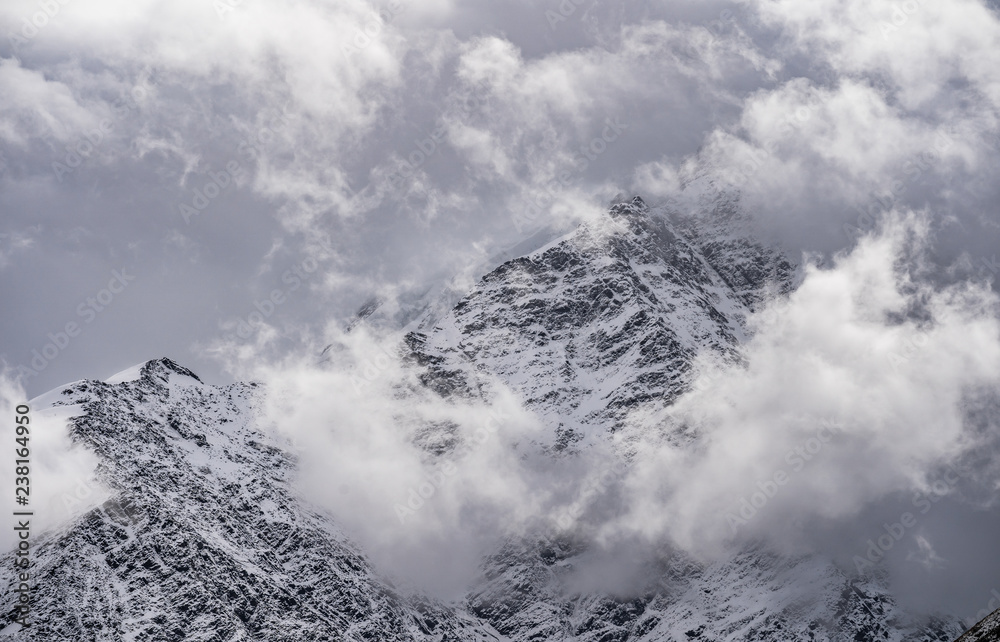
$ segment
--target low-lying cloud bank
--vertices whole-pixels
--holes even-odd
[[[415,369],[397,359],[398,337],[379,337],[359,325],[351,333],[329,332],[328,361],[290,360],[253,371],[271,391],[267,420],[291,437],[303,454],[302,488],[310,498],[331,510],[343,527],[392,573],[454,592],[475,576],[479,557],[507,536],[568,535],[582,537],[605,556],[622,560],[667,546],[704,560],[717,559],[738,547],[759,542],[787,553],[823,553],[844,562],[845,570],[869,572],[869,565],[854,569],[854,556],[866,556],[867,537],[879,539],[884,522],[899,522],[895,500],[921,494],[911,513],[939,499],[976,509],[990,507],[1000,480],[994,463],[976,454],[995,451],[1000,431],[996,390],[1000,377],[1000,302],[985,281],[968,280],[942,287],[924,280],[930,229],[925,215],[894,213],[879,230],[825,267],[810,264],[797,291],[775,299],[749,320],[753,338],[743,347],[744,366],[715,363],[706,354],[692,388],[665,412],[641,413],[626,434],[641,438],[554,461],[535,447],[553,427],[542,425],[500,381],[488,381],[486,398],[442,398],[420,386]],[[908,539],[895,549],[931,558],[933,536],[906,525]],[[697,436],[683,445],[668,436],[682,430]],[[606,574],[620,592],[632,580]],[[941,487],[957,467],[963,479]]]
[[[30,520],[31,546],[36,545],[41,533],[82,514],[106,500],[111,494],[95,477],[98,459],[94,453],[74,443],[69,434],[69,420],[80,411],[78,406],[50,407],[57,398],[54,394],[30,400],[8,365],[0,373],[0,414],[7,427],[4,432],[8,448],[7,456],[0,458],[0,475],[12,506],[18,497],[27,502],[16,509],[33,512],[29,517],[11,517],[4,523],[9,525],[0,532],[0,548],[5,551],[15,550],[20,543],[19,533],[13,529],[22,518]]]
[[[637,471],[629,481],[630,496],[638,498],[620,527],[668,534],[687,550],[709,549],[731,539],[764,537],[786,546],[808,544],[806,524],[855,518],[867,504],[901,491],[929,491],[933,474],[945,466],[956,466],[997,437],[997,416],[978,426],[969,418],[987,403],[1000,380],[1000,324],[997,297],[985,282],[967,281],[941,288],[921,280],[929,230],[922,216],[890,217],[879,235],[864,238],[852,252],[837,256],[830,268],[807,267],[802,285],[786,299],[777,299],[749,320],[754,335],[744,348],[745,368],[705,363],[691,393],[682,397],[667,413],[667,422],[697,430],[701,436],[697,449],[673,450],[644,444],[637,458]]]

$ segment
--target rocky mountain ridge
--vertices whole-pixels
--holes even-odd
[[[35,402],[40,406],[74,407],[71,436],[99,456],[98,478],[111,492],[110,500],[37,540],[36,625],[19,631],[11,592],[4,593],[6,621],[0,637],[57,642],[73,640],[426,640],[652,642],[703,640],[953,640],[962,630],[957,620],[904,612],[879,578],[858,579],[817,556],[792,558],[752,547],[720,563],[700,564],[670,550],[658,557],[644,590],[618,595],[580,591],[572,585],[573,570],[590,554],[588,543],[561,532],[511,540],[484,561],[480,581],[456,604],[400,594],[366,559],[363,542],[350,542],[330,515],[309,504],[295,489],[296,458],[291,446],[256,425],[263,390],[250,382],[215,388],[171,360],[160,358],[110,382],[80,381]],[[536,447],[553,457],[565,457],[634,427],[630,417],[637,409],[666,407],[690,386],[699,354],[739,363],[747,316],[769,297],[795,287],[796,266],[776,249],[758,243],[740,231],[740,213],[733,199],[719,197],[699,216],[648,206],[638,198],[616,204],[604,219],[591,222],[491,271],[446,314],[412,320],[400,355],[426,387],[444,397],[482,395],[487,375],[505,382],[549,429]],[[5,567],[2,580],[10,586],[14,575]]]
[[[194,374],[167,358],[144,363],[135,379],[113,384],[89,380],[61,389],[48,404],[36,399],[34,412],[44,412],[44,406],[75,406],[80,414],[72,421],[71,436],[101,457],[97,478],[113,495],[106,502],[37,541],[33,574],[37,581],[31,626],[25,629],[13,623],[15,608],[10,592],[4,593],[5,624],[0,637],[50,642],[77,641],[389,640],[502,639],[484,624],[434,602],[410,603],[376,574],[362,552],[352,545],[328,517],[302,500],[291,485],[296,463],[287,446],[254,427],[260,390],[254,383],[217,387],[202,384]],[[14,582],[9,567],[4,567],[4,583]]]

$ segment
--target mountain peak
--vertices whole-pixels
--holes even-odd
[[[639,196],[635,196],[630,200],[623,199],[614,203],[609,210],[609,214],[613,217],[619,216],[623,214],[644,214],[648,212],[649,208],[643,199]]]
[[[169,358],[164,357],[147,361],[140,369],[140,376],[144,378],[157,379],[165,383],[168,379],[171,373],[179,375],[193,379],[199,383],[203,383],[201,379],[192,371]]]

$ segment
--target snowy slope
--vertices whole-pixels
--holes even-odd
[[[295,460],[286,445],[258,431],[254,413],[264,391],[250,383],[214,388],[165,358],[125,371],[106,382],[80,381],[34,402],[74,407],[73,436],[101,456],[99,475],[113,496],[103,505],[37,540],[37,627],[15,634],[12,594],[5,591],[0,636],[59,642],[71,640],[466,640],[637,642],[732,640],[953,640],[962,630],[958,622],[902,612],[880,580],[857,581],[821,557],[784,558],[762,549],[747,550],[709,566],[669,551],[660,556],[644,590],[621,596],[579,591],[571,583],[572,572],[590,553],[586,543],[548,534],[507,543],[483,561],[481,579],[457,605],[404,597],[374,571],[361,546],[349,541],[328,517],[294,493]],[[668,405],[691,384],[695,356],[706,351],[737,362],[746,318],[768,295],[793,288],[797,268],[779,252],[752,239],[735,201],[721,195],[701,203],[702,211],[651,210],[639,198],[616,204],[606,216],[498,265],[452,306],[415,304],[401,318],[408,326],[404,357],[427,387],[442,395],[480,396],[493,376],[508,384],[549,428],[536,448],[560,458],[614,437],[636,409]],[[370,317],[378,307],[375,301],[360,317]],[[0,572],[9,586],[10,568]]]
[[[971,629],[959,638],[956,642],[1000,642],[1000,610],[996,610],[978,623]]]
[[[832,564],[818,557],[783,558],[762,550],[748,550],[723,563],[701,566],[681,555],[664,556],[653,571],[655,578],[641,594],[625,596],[575,593],[567,588],[566,577],[584,551],[564,541],[514,542],[489,560],[484,573],[489,579],[468,597],[469,608],[512,640],[552,640],[644,642],[715,641],[796,641],[800,640],[849,641],[953,640],[962,629],[958,620],[910,614],[898,608],[883,583],[847,577]]]
[[[261,391],[252,383],[218,388],[202,384],[193,373],[165,358],[143,364],[136,379],[113,384],[87,380],[64,388],[55,404],[81,406],[71,434],[103,458],[98,474],[114,495],[102,506],[37,540],[33,624],[27,632],[8,625],[2,632],[16,639],[55,642],[66,640],[212,640],[440,640],[443,632],[456,639],[499,640],[489,628],[441,605],[408,603],[374,573],[362,552],[348,542],[329,519],[300,500],[289,486],[295,464],[281,443],[275,443],[254,427],[254,407]],[[5,590],[3,611],[11,623],[14,614],[11,593]],[[2,566],[5,585],[12,581],[9,565]]]
[[[778,252],[747,237],[746,221],[731,197],[719,196],[696,211],[651,210],[638,198],[612,206],[606,220],[589,223],[522,258],[511,260],[490,273],[430,331],[410,333],[407,340],[415,361],[425,368],[425,382],[442,394],[476,395],[483,387],[483,373],[501,378],[551,429],[549,442],[538,445],[552,454],[569,454],[596,441],[609,440],[635,408],[668,405],[690,385],[694,357],[705,350],[731,361],[739,360],[738,345],[747,338],[743,320],[769,295],[791,290],[796,267]],[[645,592],[624,597],[577,594],[567,584],[576,563],[588,553],[583,544],[542,536],[536,541],[512,541],[484,563],[484,581],[468,597],[469,608],[513,640],[833,640],[950,640],[961,630],[957,621],[940,621],[899,612],[883,585],[853,580],[827,560],[816,558],[782,559],[764,551],[747,551],[726,562],[703,567],[680,555],[666,553]]]
[[[613,206],[605,220],[587,224],[524,257],[507,262],[490,273],[429,332],[412,332],[407,339],[415,357],[429,368],[426,382],[443,393],[475,389],[476,372],[486,370],[521,392],[526,404],[551,422],[558,435],[557,448],[618,429],[630,409],[649,400],[667,405],[690,384],[692,360],[699,351],[711,350],[732,361],[739,357],[735,349],[745,338],[743,323],[757,294],[773,282],[786,290],[795,268],[775,251],[743,241],[740,255],[712,245],[713,253],[705,254],[694,235],[681,235],[681,226],[663,212],[653,213],[640,198]],[[740,281],[736,290],[730,281]]]

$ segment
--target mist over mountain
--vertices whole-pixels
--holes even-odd
[[[940,287],[920,282],[899,269],[899,255],[922,252],[927,222],[912,217],[896,220],[829,265],[793,260],[752,236],[753,226],[733,197],[721,193],[699,217],[631,198],[613,205],[603,220],[587,223],[491,270],[443,315],[440,296],[427,296],[404,316],[375,299],[346,327],[333,325],[311,358],[258,368],[255,382],[213,387],[170,359],[153,360],[107,380],[72,383],[31,401],[34,412],[68,420],[69,442],[97,463],[48,502],[61,515],[37,548],[36,626],[16,633],[26,639],[400,639],[514,640],[833,639],[952,640],[967,627],[966,599],[927,601],[934,589],[912,592],[914,581],[985,586],[975,574],[940,563],[938,523],[989,508],[997,477],[994,459],[981,454],[995,447],[995,381],[1000,350],[995,297],[986,286]],[[993,540],[962,540],[989,578]],[[894,507],[913,494],[911,510],[892,521]],[[918,563],[926,576],[905,574]],[[15,601],[4,608],[13,623]]]
[[[1000,16],[993,0],[600,0],[429,0],[169,0],[6,0],[0,6],[0,403],[11,451],[0,459],[0,473],[13,491],[0,541],[17,564],[38,552],[27,581],[5,566],[4,637],[55,640],[425,639],[430,640],[953,640],[998,607],[1000,310],[996,292],[1000,238]],[[32,604],[38,628],[18,631],[21,602]]]

